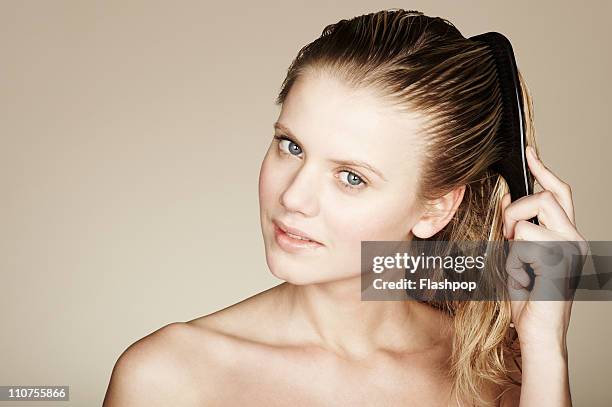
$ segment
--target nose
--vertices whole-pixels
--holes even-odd
[[[318,213],[317,181],[317,175],[314,167],[303,164],[290,179],[286,188],[280,197],[280,204],[285,207],[288,212],[299,212],[308,217],[314,216]]]

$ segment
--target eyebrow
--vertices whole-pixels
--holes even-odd
[[[367,163],[363,161],[357,160],[330,160],[337,164],[344,165],[359,166],[367,169],[374,173],[378,176],[385,181],[388,181],[379,170]],[[274,128],[279,130],[285,133],[289,136],[293,138],[297,142],[302,145],[303,145],[298,138],[290,129],[279,122],[274,122]]]

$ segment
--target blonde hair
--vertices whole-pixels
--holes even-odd
[[[428,240],[462,241],[503,241],[500,200],[508,190],[505,180],[488,167],[505,153],[495,142],[495,134],[500,124],[502,101],[494,62],[487,45],[467,39],[445,18],[425,16],[422,12],[391,9],[343,20],[325,27],[319,38],[303,47],[289,67],[276,102],[282,105],[294,83],[303,75],[314,70],[322,70],[336,74],[350,85],[374,90],[393,105],[409,111],[422,113],[427,120],[422,132],[425,149],[418,196],[422,204],[435,199],[462,185],[467,186],[462,201],[450,223]],[[458,398],[480,405],[488,405],[479,390],[487,382],[508,388],[511,384],[520,385],[510,376],[507,356],[517,357],[515,332],[510,328],[511,312],[507,297],[498,300],[430,303],[453,316],[453,347],[450,363],[454,391]],[[532,99],[520,72],[519,77],[524,99],[527,143],[536,149]],[[486,277],[497,282],[508,278],[502,268]]]

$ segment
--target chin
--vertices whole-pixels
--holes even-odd
[[[314,265],[306,266],[291,264],[287,264],[284,262],[275,262],[272,258],[268,258],[267,262],[269,270],[275,277],[279,279],[295,285],[302,285],[323,284],[360,276],[360,274],[349,273],[347,274],[332,273],[332,269],[325,269]]]
[[[305,270],[296,270],[295,266],[276,264],[270,258],[267,263],[270,271],[275,277],[279,279],[295,285],[305,285],[319,283],[324,282],[317,278],[310,273]]]
[[[303,276],[289,275],[282,275],[272,272],[272,274],[281,280],[285,281],[286,282],[297,286],[301,286],[313,284],[317,283],[316,281],[312,281],[308,279],[303,278]]]

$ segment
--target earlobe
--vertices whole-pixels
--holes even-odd
[[[450,221],[456,212],[463,199],[466,186],[462,185],[442,196],[429,204],[430,209],[426,210],[417,222],[412,229],[412,233],[416,236],[422,239],[427,239],[434,235],[444,228]]]

